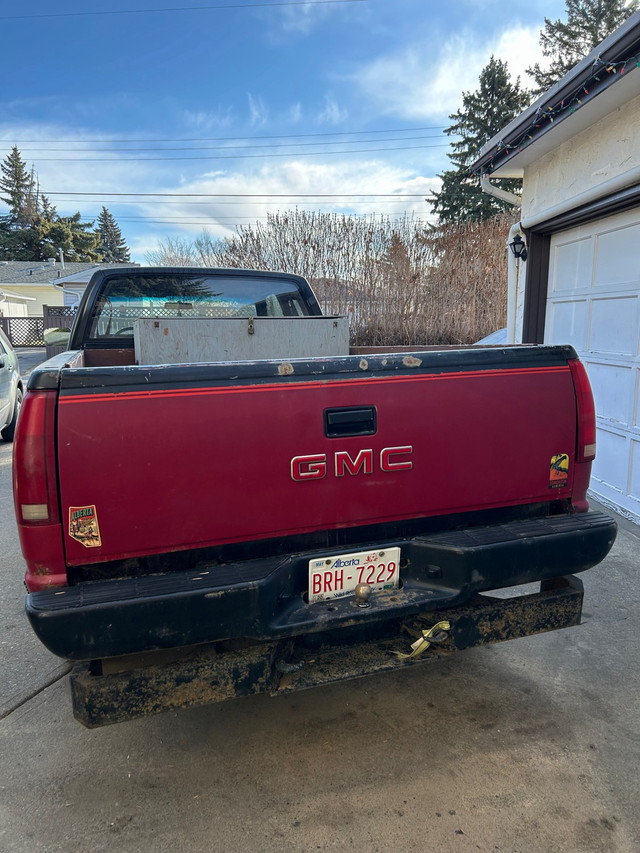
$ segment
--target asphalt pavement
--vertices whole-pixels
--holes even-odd
[[[0,445],[0,577],[4,593],[1,600],[0,853],[175,853],[246,853],[250,851],[353,851],[371,853],[478,851],[485,853],[636,853],[640,848],[640,665],[639,528],[622,518],[615,547],[602,565],[583,574],[585,602],[582,626],[469,651],[419,667],[275,698],[260,696],[162,715],[90,731],[73,720],[65,665],[38,644],[23,614],[22,564],[11,507],[11,445]]]
[[[20,347],[15,350],[18,356],[22,378],[27,380],[33,368],[42,362],[46,359],[46,352],[44,347]]]

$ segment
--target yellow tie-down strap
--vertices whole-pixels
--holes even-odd
[[[440,621],[430,628],[421,630],[417,638],[411,645],[411,653],[405,653],[394,651],[394,654],[400,658],[407,659],[414,658],[420,655],[433,644],[440,645],[446,639],[446,635],[451,629],[451,625],[449,621]],[[415,636],[416,632],[409,629],[405,626],[403,626],[407,631]]]

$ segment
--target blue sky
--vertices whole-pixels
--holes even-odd
[[[79,210],[88,221],[105,205],[116,218],[137,262],[167,236],[197,237],[205,226],[213,235],[224,236],[273,212],[297,208],[344,213],[430,216],[424,197],[439,185],[435,175],[447,167],[448,137],[443,134],[449,115],[460,106],[462,92],[477,88],[478,75],[493,53],[507,62],[514,77],[539,58],[538,36],[545,17],[565,19],[564,2],[475,0],[355,0],[300,3],[264,0],[59,0],[26,0],[20,4],[0,2],[3,66],[0,82],[0,159],[16,144],[29,166],[34,165],[41,189],[64,215]]]

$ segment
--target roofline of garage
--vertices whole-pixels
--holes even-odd
[[[557,133],[558,127],[579,109],[593,101],[622,78],[626,69],[626,63],[633,62],[630,68],[635,68],[640,62],[640,11],[632,14],[622,26],[609,36],[549,90],[482,147],[479,158],[471,165],[471,172],[478,174],[489,174],[508,163],[549,133]],[[606,70],[622,63],[622,69]]]

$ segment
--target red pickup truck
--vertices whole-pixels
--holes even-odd
[[[478,644],[579,623],[582,598],[581,582],[569,576],[600,563],[615,540],[616,523],[602,513],[589,511],[586,494],[595,447],[595,409],[586,373],[570,346],[424,347],[351,350],[336,338],[339,318],[326,318],[305,279],[293,275],[236,270],[138,268],[96,272],[84,294],[66,351],[32,372],[17,428],[14,458],[15,506],[26,570],[27,614],[38,637],[55,654],[79,663],[72,675],[75,714],[89,726],[159,710],[262,691],[278,692],[386,669]],[[487,592],[536,581],[541,591],[509,598]],[[170,364],[166,352],[188,345],[185,358]],[[275,347],[275,358],[255,357],[262,342]]]

